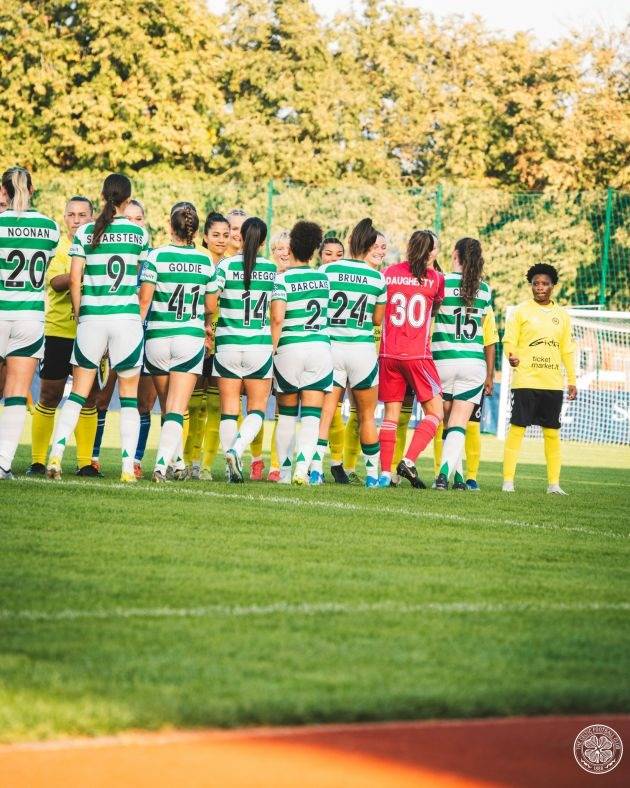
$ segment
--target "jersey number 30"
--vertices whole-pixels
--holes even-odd
[[[394,309],[390,316],[390,322],[397,327],[401,327],[406,323],[415,328],[421,328],[425,323],[427,310],[425,297],[421,294],[417,293],[411,296],[408,300],[405,294],[401,292],[395,292],[391,297],[390,302]]]

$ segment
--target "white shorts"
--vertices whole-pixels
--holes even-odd
[[[145,344],[145,369],[151,375],[165,375],[171,372],[188,372],[195,375],[202,374],[205,351],[203,338],[184,335],[170,337],[161,337],[148,339]]]
[[[273,360],[274,364],[274,383],[276,392],[285,394],[308,390],[328,392],[332,390],[333,378],[333,365],[331,349],[329,344],[322,342],[306,342],[290,344],[279,348]]]
[[[10,356],[28,357],[42,359],[44,355],[44,321],[10,321],[0,320],[0,359],[4,359]]]
[[[271,347],[269,351],[239,350],[220,350],[215,353],[213,367],[213,376],[220,378],[253,379],[268,379],[273,376]]]
[[[106,321],[88,321],[79,323],[70,364],[87,369],[98,369],[103,356],[108,353],[111,368],[121,377],[130,377],[138,373],[142,365],[144,338],[142,323],[138,320],[112,319]]]
[[[480,403],[486,376],[486,362],[469,359],[454,361],[435,361],[441,382],[443,391],[443,398],[448,401],[453,400],[461,400],[476,404]]]
[[[373,342],[357,343],[331,342],[334,371],[334,385],[345,389],[347,385],[352,389],[368,389],[378,385],[379,375],[378,361],[376,347]]]

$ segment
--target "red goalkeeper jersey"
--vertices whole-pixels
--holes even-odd
[[[382,325],[380,356],[401,359],[414,359],[431,358],[430,342],[433,304],[441,302],[444,297],[444,275],[430,267],[420,283],[413,273],[409,263],[405,261],[390,266],[383,271],[387,290],[386,310]]]

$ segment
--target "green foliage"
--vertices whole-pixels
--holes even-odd
[[[630,182],[626,33],[576,35],[542,47],[524,33],[507,38],[488,31],[480,21],[442,20],[398,2],[367,0],[359,13],[339,14],[332,22],[320,19],[309,0],[229,0],[224,16],[214,15],[203,0],[40,0],[5,0],[0,18],[0,167],[18,162],[35,170],[184,168],[210,174],[228,183],[249,183],[274,178],[312,186],[361,181],[398,186],[433,186],[438,180],[524,190],[622,188]]]

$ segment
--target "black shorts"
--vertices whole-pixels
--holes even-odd
[[[213,369],[214,353],[205,357],[203,364],[202,374],[204,378],[208,378],[212,377],[213,373]]]
[[[482,393],[481,399],[478,405],[475,405],[471,416],[469,420],[471,422],[480,423],[481,419],[484,397],[485,395]]]
[[[560,429],[560,418],[563,401],[563,390],[552,390],[520,388],[511,390],[512,410],[510,423],[516,426],[526,427],[532,425],[538,425],[545,428]]]
[[[57,380],[66,379],[71,374],[72,368],[70,362],[74,343],[74,339],[52,336],[45,336],[44,355],[41,365],[39,374],[41,379],[48,380]]]

